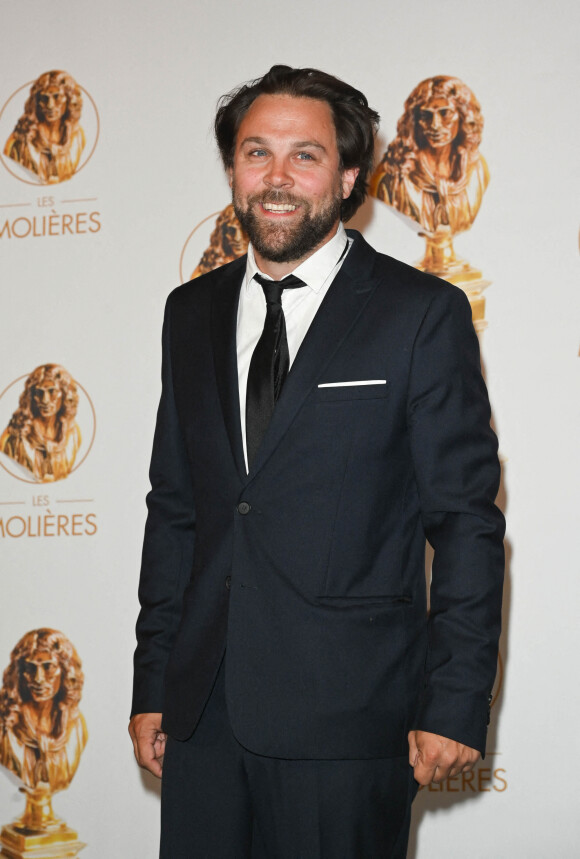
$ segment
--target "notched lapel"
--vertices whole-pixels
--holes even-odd
[[[211,316],[212,338],[215,371],[224,420],[237,470],[244,482],[247,478],[243,452],[240,416],[236,343],[237,315],[240,290],[244,275],[246,260],[245,255],[229,265],[213,289]]]
[[[271,421],[251,468],[249,475],[250,479],[262,468],[277,447],[307,396],[323,375],[324,369],[330,362],[357,320],[378,282],[378,278],[373,278],[372,273],[376,253],[359,234],[348,231],[355,241],[338,274],[329,289],[300,347],[284,385],[282,393],[276,405]]]

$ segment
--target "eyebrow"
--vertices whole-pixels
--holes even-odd
[[[326,152],[326,148],[320,143],[310,140],[306,140],[304,141],[295,141],[291,144],[293,148],[315,148]],[[248,137],[243,140],[240,145],[243,146],[246,144],[251,143],[259,145],[268,145],[267,139],[255,136],[257,137]]]

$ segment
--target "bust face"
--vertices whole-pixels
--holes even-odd
[[[459,114],[454,103],[445,97],[436,96],[425,102],[418,110],[417,121],[420,131],[428,145],[434,149],[442,148],[452,143],[459,131]]]
[[[67,98],[63,88],[55,85],[48,85],[37,94],[37,105],[39,118],[47,122],[55,122],[60,120],[66,111],[67,107]]]
[[[40,704],[52,700],[57,694],[60,687],[62,670],[58,660],[55,655],[45,650],[37,650],[26,658],[22,665],[22,680],[33,701]]]
[[[31,392],[33,413],[38,416],[44,421],[46,421],[57,415],[63,404],[63,393],[59,386],[52,380],[48,378],[44,380],[34,387]]]

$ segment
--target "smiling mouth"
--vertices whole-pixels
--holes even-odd
[[[298,207],[297,205],[289,204],[278,204],[272,203],[262,202],[262,208],[266,211],[278,214],[284,214],[294,212]]]

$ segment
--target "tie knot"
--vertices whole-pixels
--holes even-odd
[[[281,301],[281,296],[284,289],[304,287],[307,284],[295,275],[289,275],[280,281],[273,281],[268,279],[257,273],[255,273],[253,278],[262,286],[265,296],[267,304],[279,304]]]

